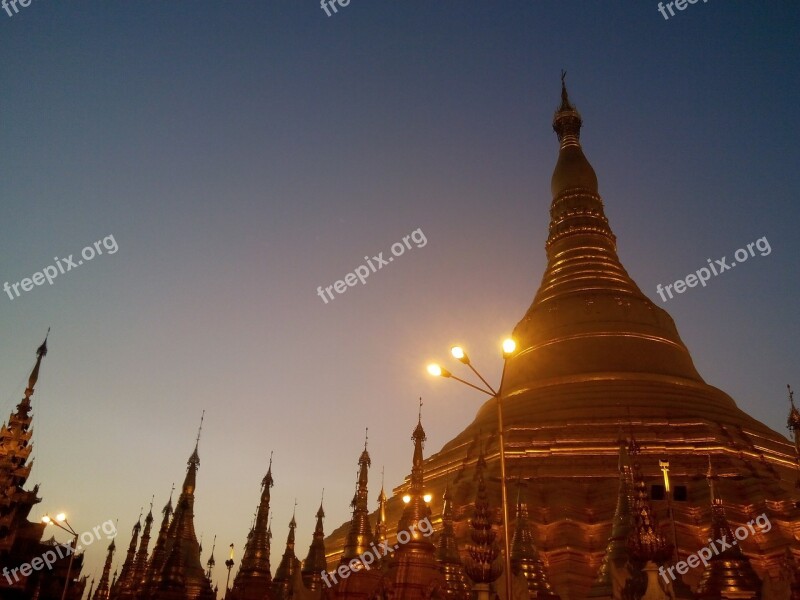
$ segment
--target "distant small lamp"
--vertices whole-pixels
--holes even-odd
[[[402,499],[405,504],[407,504],[410,502],[411,498],[411,496],[407,494],[403,496]]]

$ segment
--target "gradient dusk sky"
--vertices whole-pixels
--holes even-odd
[[[112,234],[119,248],[14,299],[0,298],[0,420],[19,402],[45,330],[53,328],[33,402],[35,466],[28,487],[40,481],[42,501],[31,517],[64,509],[80,532],[119,517],[118,566],[135,519],[153,495],[160,511],[174,482],[179,487],[205,409],[195,514],[207,558],[213,535],[218,535],[214,579],[223,589],[225,549],[233,541],[240,557],[270,453],[274,450],[272,567],[278,566],[296,497],[299,557],[305,557],[323,487],[328,532],[347,519],[366,426],[372,459],[370,505],[374,509],[383,465],[388,492],[409,472],[419,395],[430,456],[471,421],[484,398],[449,381],[429,380],[423,368],[430,359],[446,360],[450,344],[462,342],[492,382],[502,369],[497,343],[524,316],[544,271],[551,175],[559,148],[550,124],[560,96],[560,69],[566,69],[570,97],[584,118],[582,145],[596,172],[623,263],[644,292],[673,316],[704,380],[730,394],[744,410],[784,434],[788,407],[786,383],[800,384],[798,354],[800,131],[800,2],[696,2],[666,21],[653,2],[487,2],[355,0],[328,18],[316,0],[71,1],[36,0],[11,18],[0,11],[0,282],[16,282]],[[764,236],[773,250],[663,304],[655,285],[668,284]],[[326,305],[317,293],[419,227],[427,240]],[[85,574],[99,578],[106,541],[88,548]]]

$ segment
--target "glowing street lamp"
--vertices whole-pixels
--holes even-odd
[[[451,347],[451,355],[462,363],[469,367],[485,386],[485,388],[473,384],[455,376],[445,369],[437,364],[430,364],[427,368],[428,373],[435,377],[450,378],[490,396],[495,399],[497,405],[498,421],[499,447],[501,474],[501,482],[505,560],[505,569],[506,599],[511,600],[512,579],[510,549],[510,534],[508,501],[506,485],[506,475],[505,452],[504,431],[501,399],[499,394],[473,366],[463,346],[456,345]],[[516,350],[516,342],[510,338],[506,338],[502,343],[503,357],[508,359]],[[501,389],[505,371],[505,361],[500,385]],[[426,495],[426,502],[429,501]]]
[[[45,513],[41,520],[46,525],[53,525],[69,533],[74,536],[73,545],[73,550],[70,556],[64,587],[61,598],[61,600],[65,600],[67,593],[71,575],[71,571],[75,554],[78,549],[78,539],[79,535],[68,522],[66,514],[62,512],[56,515],[55,520]]]
[[[231,542],[230,547],[229,558],[225,562],[227,570],[226,595],[230,588],[230,577],[232,568],[235,564],[234,559],[234,544]]]

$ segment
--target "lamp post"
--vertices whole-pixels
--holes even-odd
[[[506,485],[506,475],[504,429],[501,396],[472,365],[466,352],[461,346],[452,346],[451,355],[470,368],[483,384],[485,388],[473,384],[455,376],[438,364],[430,364],[427,368],[429,375],[440,377],[450,378],[492,397],[496,401],[497,411],[501,480],[505,565],[506,600],[511,600],[512,594],[512,582],[510,548],[510,534],[508,501]],[[503,355],[505,360],[509,357],[516,351],[516,344],[513,339],[509,338],[502,343]],[[500,382],[501,390],[506,364],[504,359],[503,371]]]
[[[53,520],[49,515],[42,516],[42,521],[47,525],[54,525],[74,536],[73,545],[73,550],[70,556],[64,587],[61,598],[61,600],[65,600],[67,593],[71,575],[71,571],[75,554],[78,548],[77,544],[79,535],[69,523],[64,513],[59,513]]]
[[[669,472],[670,466],[668,459],[659,459],[659,466],[663,474],[664,483],[667,501],[668,513],[671,524],[673,539],[673,553],[674,559],[677,563],[679,560],[676,524],[673,509],[672,495]]]
[[[234,543],[230,543],[230,549],[229,558],[225,562],[227,569],[226,594],[226,597],[230,588],[229,583],[230,585],[230,577],[232,568],[235,564],[233,559],[234,557]]]

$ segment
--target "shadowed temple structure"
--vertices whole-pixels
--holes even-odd
[[[583,120],[568,96],[562,77],[562,97],[552,123],[560,145],[551,183],[550,226],[545,246],[548,264],[532,303],[513,331],[518,350],[507,357],[498,396],[503,408],[508,485],[510,524],[511,594],[505,591],[499,439],[496,400],[490,398],[461,433],[426,460],[422,415],[412,433],[411,475],[387,497],[382,488],[372,503],[369,494],[370,457],[366,442],[360,456],[351,519],[325,538],[323,503],[316,512],[316,525],[305,561],[296,557],[295,520],[313,515],[293,515],[280,564],[271,572],[270,492],[273,485],[271,458],[241,561],[230,586],[210,582],[213,549],[204,572],[193,522],[199,456],[196,442],[177,504],[166,503],[157,533],[152,512],[136,521],[117,576],[112,575],[116,546],[111,543],[102,577],[90,596],[94,600],[208,600],[214,597],[241,600],[490,600],[497,596],[517,600],[625,600],[710,599],[800,600],[798,527],[800,415],[791,398],[790,424],[795,444],[740,410],[731,397],[701,379],[671,317],[643,294],[618,259],[616,240],[605,214],[596,175],[579,142]],[[42,530],[25,521],[37,491],[21,493],[22,476],[0,511],[0,550],[24,546],[22,539],[38,540]],[[25,443],[6,441],[21,434],[28,405],[21,404],[13,424],[3,430],[4,465],[11,459],[22,474],[27,456],[12,451]]]

